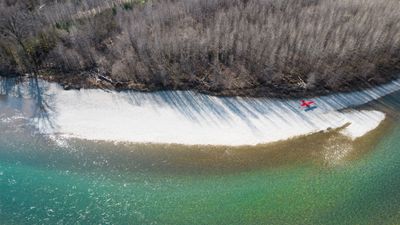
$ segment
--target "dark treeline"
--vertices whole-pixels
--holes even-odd
[[[93,73],[109,78],[114,87],[151,90],[163,88],[174,89],[196,89],[201,91],[233,95],[268,95],[275,94],[296,95],[348,90],[352,88],[381,83],[393,78],[400,72],[400,1],[396,0],[187,0],[155,0],[151,1],[113,0],[0,0],[0,75],[36,74],[44,78],[56,75],[58,82],[74,79],[78,86],[84,86]]]

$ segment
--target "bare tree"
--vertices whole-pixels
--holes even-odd
[[[19,6],[5,0],[1,1],[0,34],[0,60],[11,67],[15,64],[24,72],[35,72],[39,70],[58,70],[63,74],[86,74],[88,70],[101,71],[119,83],[150,88],[195,88],[207,91],[234,93],[243,90],[256,89],[271,90],[276,92],[288,90],[295,93],[319,90],[344,90],[348,87],[360,86],[387,81],[400,71],[400,2],[396,0],[187,0],[155,0],[149,1],[111,0],[86,0],[32,1],[34,7]],[[55,42],[45,48],[49,53],[37,58],[39,50],[31,49],[30,41],[35,40],[41,46],[48,43],[48,38]],[[42,24],[41,32],[37,32],[39,20]],[[45,18],[42,23],[37,17]]]
[[[37,64],[35,59],[32,53],[32,51],[26,43],[26,40],[36,32],[38,26],[38,22],[32,13],[17,6],[13,6],[6,8],[2,8],[0,13],[2,16],[0,19],[0,35],[3,41],[8,42],[14,46],[15,46],[15,50],[19,58],[14,61],[18,61],[22,71],[24,72],[35,73],[37,72]]]

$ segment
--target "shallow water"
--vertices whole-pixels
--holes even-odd
[[[252,147],[212,147],[169,145],[137,145],[73,140],[57,142],[38,134],[24,117],[35,112],[35,104],[27,100],[5,97],[0,98],[1,115],[0,128],[0,224],[219,224],[400,224],[400,123],[397,117],[399,94],[394,94],[372,105],[373,108],[389,112],[388,120],[376,130],[361,139],[352,142],[336,132],[321,133],[288,141]]]

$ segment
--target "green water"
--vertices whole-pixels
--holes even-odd
[[[351,224],[400,224],[400,122],[396,123],[373,149],[358,159],[334,166],[324,167],[311,162],[303,161],[281,166],[249,168],[235,170],[219,168],[217,164],[214,168],[191,167],[183,164],[177,164],[171,159],[140,151],[141,146],[127,146],[119,147],[112,144],[71,141],[67,147],[60,147],[30,131],[25,124],[3,125],[0,135],[0,224],[177,224]],[[186,158],[185,152],[175,153],[174,158]]]

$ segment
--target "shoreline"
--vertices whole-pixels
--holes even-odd
[[[65,91],[60,86],[42,81],[42,85],[47,86],[45,94],[52,110],[48,115],[53,124],[49,125],[39,119],[36,120],[40,133],[68,138],[78,138],[90,140],[98,140],[139,143],[155,143],[197,145],[215,145],[230,146],[253,145],[274,142],[337,128],[350,124],[342,133],[350,138],[355,139],[376,128],[385,118],[385,114],[381,112],[372,110],[358,110],[352,108],[362,105],[400,89],[400,82],[394,81],[389,84],[363,91],[344,94],[339,94],[314,98],[318,106],[317,110],[308,113],[299,108],[298,100],[283,100],[267,98],[217,97],[186,91],[165,91],[149,93],[136,92],[132,91],[121,92],[86,89]]]
[[[367,108],[357,109],[357,107],[394,92],[400,90],[400,80],[393,81],[388,84],[362,91],[324,96],[312,99],[317,103],[318,108],[311,112],[304,112],[299,106],[299,101],[290,99],[227,97],[220,97],[205,95],[190,91],[162,91],[149,93],[132,91],[121,92],[95,89],[65,90],[57,84],[39,80],[39,85],[42,92],[45,109],[44,114],[32,118],[32,124],[36,126],[39,132],[54,138],[77,138],[89,140],[101,140],[115,142],[146,143],[156,143],[194,145],[246,146],[277,142],[297,137],[339,128],[347,125],[340,133],[354,140],[374,129],[385,119],[385,113]],[[20,83],[14,89],[22,93],[29,93],[30,84]]]
[[[170,144],[154,143],[113,142],[100,140],[94,141],[77,138],[63,139],[59,137],[39,134],[35,137],[30,135],[35,132],[35,127],[29,126],[29,130],[19,130],[17,137],[24,141],[23,135],[27,135],[28,139],[41,140],[41,144],[62,148],[74,149],[79,146],[89,146],[97,150],[92,153],[107,154],[111,150],[122,155],[127,154],[145,160],[151,157],[154,161],[159,162],[163,170],[173,170],[174,165],[188,170],[210,172],[223,170],[228,173],[269,167],[273,168],[292,165],[298,163],[311,163],[317,166],[328,167],[345,164],[362,156],[369,153],[378,142],[380,137],[386,134],[391,128],[394,120],[390,111],[383,110],[388,116],[381,122],[377,128],[354,140],[342,134],[345,127],[295,137],[285,140],[255,145],[230,146]],[[0,122],[5,135],[10,135],[11,131],[16,129],[12,127],[21,127],[26,119],[27,115],[16,116],[7,112]],[[13,98],[0,100],[0,106],[6,107],[13,105]],[[173,163],[164,164],[165,160]],[[0,114],[4,115],[3,110]]]

